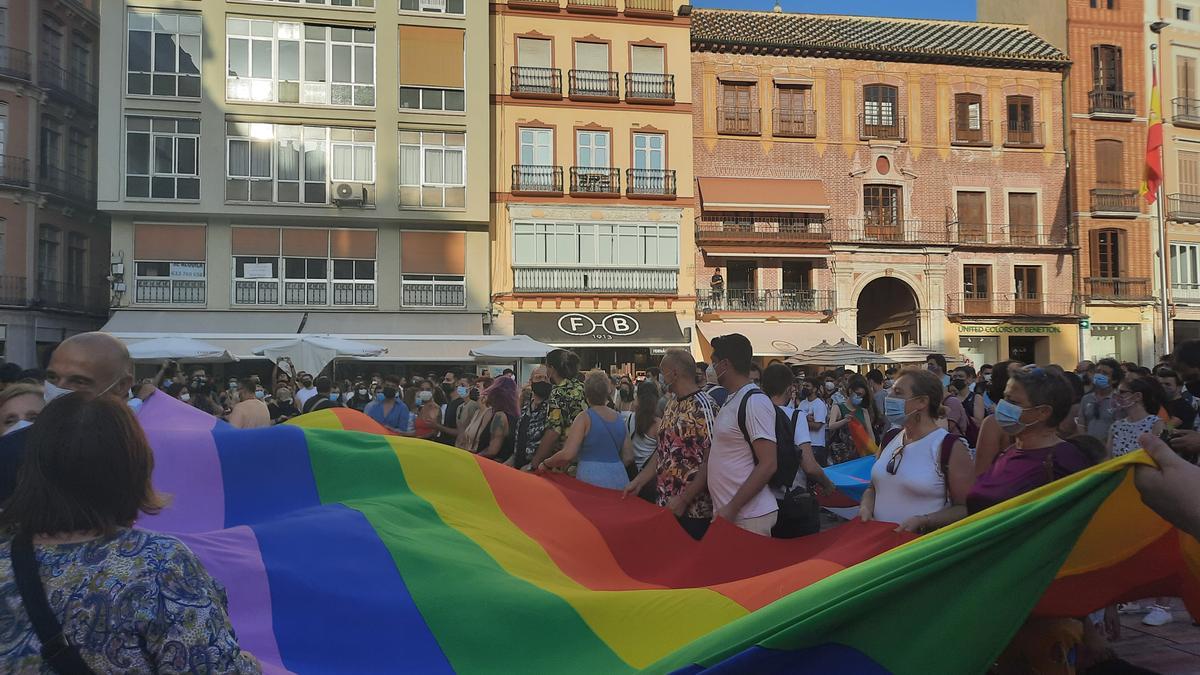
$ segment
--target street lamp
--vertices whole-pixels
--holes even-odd
[[[1160,34],[1164,29],[1170,25],[1170,22],[1163,21],[1159,20],[1150,24],[1149,28],[1152,32],[1156,34]]]

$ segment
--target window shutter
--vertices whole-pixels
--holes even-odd
[[[1106,187],[1120,187],[1123,183],[1123,145],[1121,141],[1109,139],[1100,139],[1095,142],[1095,155],[1097,184]]]
[[[957,193],[958,220],[960,224],[977,225],[986,223],[986,205],[985,192],[971,192],[963,191]]]
[[[1189,57],[1177,56],[1176,61],[1176,93],[1177,97],[1192,100],[1194,96],[1195,59]]]
[[[517,38],[517,65],[523,67],[537,67],[548,68],[552,67],[551,43],[550,39],[530,38]]]
[[[1102,75],[1103,70],[1102,59],[1102,48],[1099,46],[1092,46],[1092,61],[1093,89],[1098,90],[1102,89],[1103,78]]]
[[[1178,151],[1180,191],[1186,195],[1196,196],[1200,195],[1200,152],[1192,151]]]
[[[400,25],[400,83],[406,85],[421,85],[434,87],[459,88],[464,87],[464,31],[459,29]],[[523,50],[518,58],[523,66],[540,64],[524,63],[525,55]],[[549,41],[538,41],[546,44],[545,53],[548,67]],[[527,40],[518,39],[519,50],[523,49]]]

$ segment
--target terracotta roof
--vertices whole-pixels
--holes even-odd
[[[1065,69],[1070,63],[1068,56],[1024,26],[1008,24],[766,12],[754,11],[696,9],[692,14],[691,37],[693,49],[701,51],[741,51],[848,58],[1003,65],[1016,68]]]

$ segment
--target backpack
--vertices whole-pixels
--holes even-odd
[[[777,458],[776,470],[767,483],[774,488],[787,488],[792,485],[800,466],[799,452],[795,445],[795,426],[799,411],[794,411],[791,418],[772,402],[772,406],[775,411],[775,427]],[[746,414],[747,404],[751,396],[758,394],[767,395],[760,389],[755,388],[748,391],[740,403],[738,413],[738,425],[756,463],[759,463],[753,452],[753,446],[746,427]]]
[[[954,446],[960,440],[965,441],[962,436],[952,433],[948,433],[942,440],[939,456],[939,465],[946,483],[947,499],[949,499],[949,470],[951,457]],[[889,430],[884,436],[882,442],[879,447],[881,455],[888,445],[903,430],[900,428],[894,428]]]

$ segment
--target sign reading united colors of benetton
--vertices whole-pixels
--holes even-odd
[[[555,345],[568,346],[594,346],[615,345],[670,346],[687,344],[675,314],[668,312],[522,312],[515,315],[515,333],[526,335],[540,341]]]

